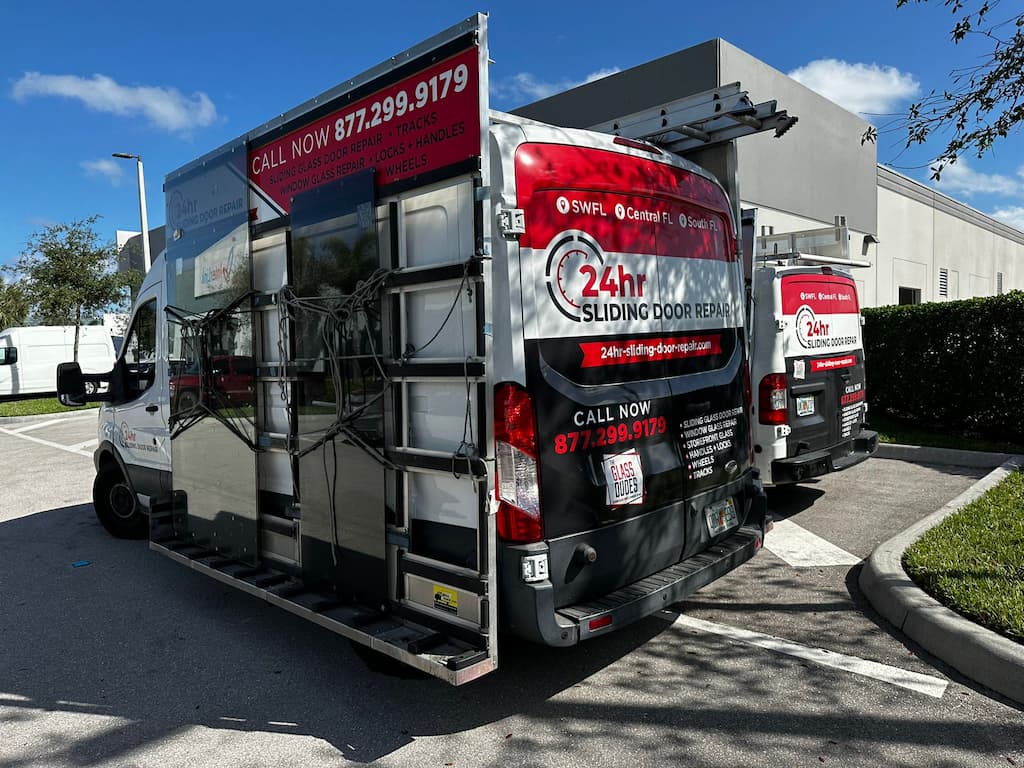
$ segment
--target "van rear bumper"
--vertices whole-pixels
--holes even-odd
[[[518,570],[519,556],[547,551],[544,544],[511,547],[505,558],[500,577],[503,581],[502,610],[504,628],[528,640],[550,646],[570,646],[595,636],[608,633],[648,616],[688,596],[752,558],[762,546],[768,518],[765,497],[758,484],[758,494],[753,497],[748,523],[701,552],[592,601],[554,609],[554,586],[549,581],[532,584],[524,583]]]
[[[776,485],[800,482],[814,477],[841,470],[859,463],[870,457],[877,449],[878,432],[863,430],[853,438],[837,444],[828,449],[800,454],[799,456],[776,460],[771,463],[771,482]]]

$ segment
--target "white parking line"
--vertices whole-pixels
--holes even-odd
[[[86,418],[97,419],[95,411],[89,411],[84,413],[60,418],[31,422],[25,425],[4,430],[10,433],[21,433],[42,428],[63,422],[81,420]]]
[[[86,444],[75,446],[69,446],[35,437],[31,435],[18,433],[18,432],[4,428],[0,428],[0,433],[9,435],[32,442],[78,455],[92,457],[92,452],[80,449]]]
[[[18,434],[59,423],[63,419],[54,419],[45,421],[33,422],[23,426],[9,430],[10,432]]]
[[[719,635],[753,646],[802,659],[820,665],[834,668],[918,692],[936,698],[941,698],[949,683],[942,679],[905,670],[876,662],[791,642],[774,636],[717,624],[681,614],[673,620],[673,624],[703,632]]]
[[[858,564],[862,559],[838,547],[808,531],[789,520],[775,521],[773,530],[765,537],[764,548],[771,552],[793,567],[840,566]]]

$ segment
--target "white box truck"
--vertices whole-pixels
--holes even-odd
[[[12,400],[57,395],[57,369],[59,364],[74,358],[75,326],[29,326],[8,328],[0,332],[0,400]],[[102,326],[79,326],[78,361],[83,371],[91,373],[107,373],[115,361],[115,352],[109,330]]]
[[[560,128],[488,110],[486,16],[477,15],[166,176],[168,244],[142,285],[118,363],[106,377],[85,376],[73,363],[61,369],[62,398],[81,403],[87,381],[110,381],[101,409],[94,502],[101,522],[117,536],[148,536],[152,550],[451,683],[462,684],[498,668],[498,630],[563,647],[613,631],[671,604],[741,565],[758,551],[769,523],[763,491],[752,463],[744,285],[733,205],[712,175],[658,146],[598,132]]]

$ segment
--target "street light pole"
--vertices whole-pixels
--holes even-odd
[[[123,159],[134,159],[137,163],[138,191],[141,223],[141,236],[143,252],[144,270],[148,275],[151,265],[151,260],[148,233],[148,221],[145,194],[143,163],[140,155],[127,153],[112,153],[112,157]]]

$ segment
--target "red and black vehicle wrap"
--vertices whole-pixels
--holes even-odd
[[[866,380],[859,306],[855,281],[848,275],[825,267],[784,273],[779,281],[780,299],[785,326],[783,346],[789,396],[785,421],[792,428],[787,441],[787,456],[772,463],[772,479],[776,484],[801,480],[844,468],[867,458],[877,446],[877,433],[865,429],[866,415]]]
[[[626,151],[610,143],[607,148],[528,142],[516,149],[516,189],[527,227],[519,242],[524,324],[525,389],[531,399],[536,425],[541,530],[536,542],[504,541],[500,549],[505,585],[502,614],[514,630],[550,644],[565,645],[639,618],[699,588],[754,554],[766,523],[763,494],[751,471],[749,387],[744,343],[743,292],[728,201],[718,184],[672,157]],[[519,553],[546,550],[551,574],[545,585],[524,585],[514,571]],[[686,566],[691,558],[714,547],[714,565],[703,571]]]

